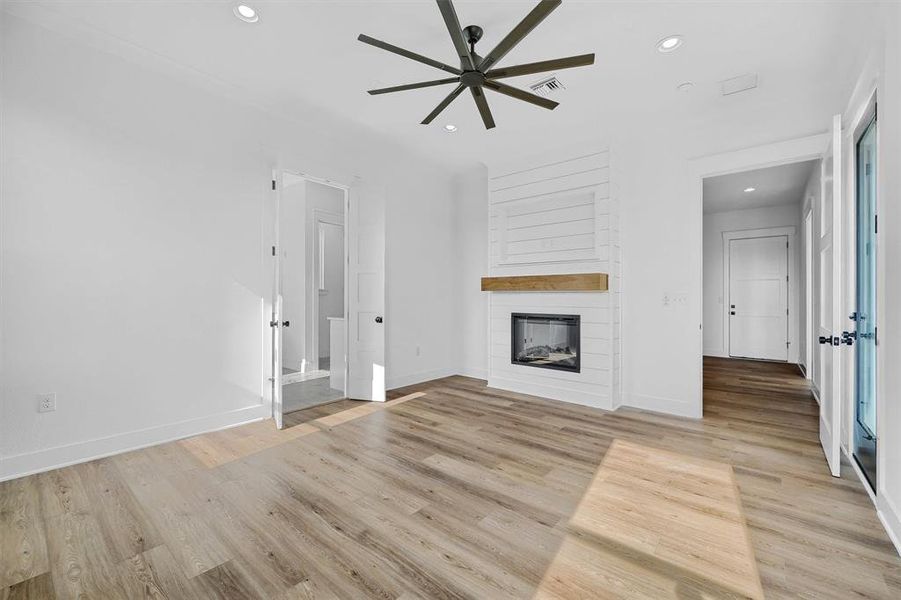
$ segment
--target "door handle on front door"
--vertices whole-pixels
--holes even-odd
[[[857,332],[842,331],[841,343],[845,344],[849,346],[853,345],[857,337]]]
[[[819,344],[825,344],[837,346],[841,343],[838,337],[828,336],[819,336]]]
[[[381,324],[379,323],[383,323],[383,318],[380,316],[376,316],[375,318],[375,322]]]

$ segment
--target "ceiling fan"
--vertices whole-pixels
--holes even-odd
[[[436,0],[460,60],[461,67],[457,68],[363,34],[358,36],[359,41],[388,51],[453,74],[454,77],[371,90],[367,93],[373,95],[389,93],[449,84],[457,84],[453,91],[423,120],[421,124],[429,124],[468,87],[486,128],[490,129],[496,126],[484,93],[485,88],[544,108],[553,110],[559,103],[502,83],[498,79],[590,65],[594,63],[594,53],[511,66],[503,68],[492,68],[555,9],[561,4],[563,0],[543,0],[484,57],[478,55],[475,51],[475,44],[482,38],[483,31],[481,27],[473,25],[461,28],[452,0]]]

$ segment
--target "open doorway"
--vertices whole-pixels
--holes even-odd
[[[706,178],[703,182],[703,207],[704,355],[721,358],[777,361],[796,365],[801,362],[801,285],[798,274],[802,272],[801,255],[797,240],[801,225],[802,203],[809,179],[818,161],[804,161]]]
[[[346,189],[287,172],[283,174],[279,205],[278,279],[281,301],[281,397],[283,414],[346,398],[345,379],[346,337],[345,333],[346,303],[345,291],[346,271],[345,237]]]
[[[385,304],[385,221],[386,193],[382,185],[355,177],[350,185],[344,185],[298,173],[275,170],[272,178],[274,229],[272,252],[273,291],[269,327],[271,334],[271,360],[268,378],[271,383],[272,412],[277,428],[283,428],[285,414],[344,398],[355,400],[382,402],[386,401]]]

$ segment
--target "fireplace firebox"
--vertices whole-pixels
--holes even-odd
[[[511,362],[518,365],[574,372],[580,372],[580,315],[570,315],[511,313]]]

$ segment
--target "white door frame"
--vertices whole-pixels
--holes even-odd
[[[787,304],[788,310],[787,329],[786,336],[789,343],[787,354],[787,362],[792,362],[792,357],[797,343],[792,340],[793,325],[797,317],[791,305],[796,278],[794,257],[796,228],[792,226],[783,227],[728,231],[722,231],[724,279],[723,297],[727,301],[723,304],[724,350],[726,355],[731,355],[730,307],[731,303],[730,275],[731,249],[730,244],[732,240],[777,237],[785,236],[788,240],[788,248],[787,252],[788,266]]]
[[[695,258],[695,282],[697,298],[703,298],[703,180],[707,178],[758,169],[789,164],[822,158],[823,150],[831,134],[824,133],[816,135],[730,152],[697,158],[689,162],[689,174],[695,215],[689,237],[695,240],[694,254]],[[699,325],[695,342],[695,353],[697,360],[695,395],[698,399],[699,412],[695,416],[699,418],[703,416],[703,302],[696,302],[696,318]]]
[[[319,323],[320,288],[319,281],[321,256],[320,239],[320,224],[325,223],[340,226],[345,234],[345,244],[344,251],[347,252],[346,227],[346,217],[340,214],[320,209],[313,209],[313,215],[312,230],[315,236],[312,242],[313,252],[310,253],[311,271],[313,275],[312,285],[305,291],[311,296],[309,305],[313,316],[310,328],[312,349],[315,349],[315,360],[313,364],[315,370],[320,370],[319,341],[320,336]],[[344,274],[345,286],[347,283],[346,254],[343,258],[344,266]],[[344,318],[347,318],[348,311],[346,310],[347,294],[345,289],[345,303]],[[347,199],[345,196],[345,210]]]
[[[805,274],[805,297],[800,301],[804,303],[805,324],[803,333],[799,335],[799,340],[803,338],[805,342],[804,371],[805,376],[813,387],[814,358],[812,342],[814,337],[813,290],[814,279],[813,274],[814,225],[813,201],[803,209],[802,225],[804,234],[804,244],[802,260],[803,269]]]
[[[264,377],[272,382],[273,389],[271,406],[273,419],[280,430],[283,426],[283,404],[281,400],[281,367],[282,341],[275,329],[280,328],[282,316],[279,312],[281,287],[281,249],[280,240],[281,190],[283,186],[283,174],[289,173],[307,181],[343,190],[344,200],[344,251],[346,264],[349,247],[349,238],[347,234],[347,222],[349,211],[349,198],[350,186],[326,179],[320,178],[289,168],[289,169],[273,169],[274,213],[274,261],[273,278],[272,320],[278,324],[274,327],[270,327],[270,338],[273,351],[273,358],[269,366],[272,372]],[[345,263],[344,276],[345,281],[344,298],[344,316],[346,324],[349,311],[348,279],[349,273]],[[349,330],[345,326],[345,349],[349,352]],[[350,366],[345,360],[345,396]],[[318,293],[313,295],[318,297]]]

